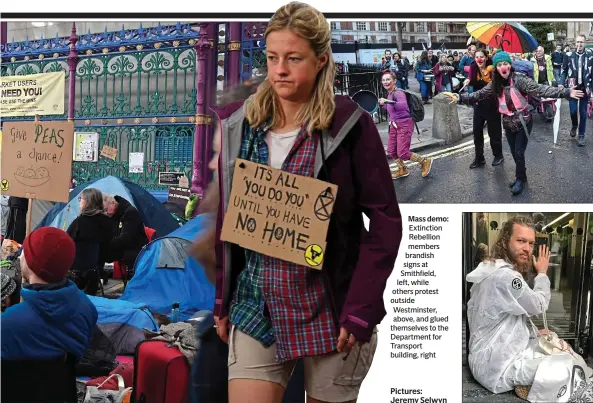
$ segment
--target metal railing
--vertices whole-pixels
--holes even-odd
[[[363,90],[372,92],[379,98],[385,96],[385,91],[381,84],[381,73],[378,69],[378,65],[368,64],[354,64],[336,63],[337,70],[334,88],[335,94],[342,95],[353,96],[358,92]],[[387,114],[381,107],[376,114],[375,119],[378,123],[387,121]]]

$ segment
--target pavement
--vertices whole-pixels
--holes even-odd
[[[485,153],[487,165],[470,171],[469,166],[475,157],[471,127],[473,109],[465,106],[458,106],[458,112],[464,138],[456,144],[443,145],[442,140],[432,139],[432,104],[425,105],[425,119],[419,123],[420,135],[415,132],[412,141],[412,151],[433,158],[433,163],[430,175],[426,178],[421,178],[418,164],[408,162],[410,176],[394,181],[399,203],[589,203],[593,202],[593,119],[588,121],[586,135],[586,147],[578,147],[575,138],[571,138],[569,133],[572,126],[570,118],[568,100],[562,100],[560,115],[560,127],[557,144],[554,144],[552,123],[546,122],[538,115],[534,114],[534,124],[526,152],[528,183],[521,195],[513,195],[507,184],[515,179],[515,165],[506,138],[503,131],[503,143],[504,163],[496,167],[491,167],[492,155],[486,129],[485,133]],[[377,124],[385,148],[387,148],[387,123]],[[391,163],[392,170],[396,169],[395,164]],[[414,92],[413,84],[414,80],[410,80]]]
[[[474,379],[468,365],[466,351],[466,335],[467,327],[464,313],[462,337],[463,364],[462,367],[462,403],[515,403],[526,402],[515,395],[514,391],[498,394],[494,394],[483,387]]]
[[[104,287],[104,292],[106,296],[119,297],[123,293],[124,289],[124,287],[123,280],[113,279],[114,278],[109,278],[107,283]],[[99,295],[100,292],[96,294]]]
[[[410,148],[412,152],[420,153],[422,151],[428,149],[432,149],[444,146],[444,140],[440,139],[432,138],[433,105],[430,102],[429,104],[424,105],[425,112],[425,116],[422,121],[417,123],[418,129],[414,131]],[[473,109],[465,106],[458,106],[458,114],[463,137],[472,136],[473,120]],[[388,131],[388,122],[377,123],[378,130],[383,142],[387,151]],[[416,93],[420,97],[420,91],[418,82],[411,76],[409,77],[410,87],[410,92]]]

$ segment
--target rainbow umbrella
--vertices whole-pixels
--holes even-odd
[[[524,53],[533,51],[538,47],[538,43],[525,27],[519,23],[513,22],[468,22],[466,27],[470,35],[481,42],[493,47],[512,53]]]

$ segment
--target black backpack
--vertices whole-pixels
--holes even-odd
[[[424,118],[425,113],[424,110],[424,106],[421,99],[416,95],[404,90],[404,91],[409,109],[410,114],[415,123],[422,121]]]
[[[421,98],[414,94],[405,90],[399,90],[404,92],[406,96],[406,100],[409,108],[409,112],[415,124],[418,134],[420,134],[419,129],[416,123],[423,120],[425,115],[424,106],[422,102]]]

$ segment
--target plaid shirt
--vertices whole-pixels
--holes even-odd
[[[237,288],[231,303],[229,319],[232,324],[267,347],[276,343],[276,360],[281,361],[292,360],[307,356],[315,356],[330,353],[336,349],[337,331],[330,305],[329,297],[320,271],[271,257],[246,249],[246,267],[238,277]],[[313,177],[315,156],[317,144],[317,136],[308,137],[305,130],[301,130],[283,164],[282,170],[297,175]],[[267,127],[254,129],[245,123],[240,158],[268,166],[269,153],[266,138]]]

